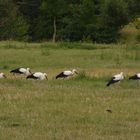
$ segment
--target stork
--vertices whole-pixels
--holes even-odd
[[[110,86],[112,84],[119,82],[124,79],[123,72],[119,73],[121,74],[117,74],[113,76],[107,84],[106,86]]]
[[[140,73],[138,73],[134,75],[129,77],[129,80],[140,80]]]
[[[26,68],[20,67],[21,68],[17,68],[15,69],[10,71],[10,73],[17,74],[22,74],[27,75],[31,74],[31,72],[30,68]]]
[[[36,72],[26,77],[26,79],[31,79],[42,80],[47,79],[48,81],[47,74],[45,73],[40,72]]]
[[[60,73],[56,76],[56,79],[60,78],[64,78],[72,76],[75,74],[78,74],[76,69],[71,70],[73,71],[67,70]]]

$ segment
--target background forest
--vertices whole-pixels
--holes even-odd
[[[126,25],[131,22],[135,21],[140,15],[140,0],[29,0],[0,0],[0,40],[7,40],[32,41],[41,41],[46,40],[44,41],[52,40],[53,42],[58,41],[90,41],[100,43],[108,43],[117,42],[120,38],[120,30]]]

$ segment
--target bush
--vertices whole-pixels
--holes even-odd
[[[77,80],[83,80],[87,79],[87,80],[91,79],[86,73],[85,71],[82,71],[77,74],[79,75],[74,78]]]

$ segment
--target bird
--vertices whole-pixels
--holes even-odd
[[[65,78],[71,76],[75,75],[73,74],[78,74],[77,70],[75,69],[71,70],[73,71],[67,70],[60,73],[56,76],[56,79],[61,78]]]
[[[138,73],[134,75],[129,77],[129,80],[140,80],[140,73]]]
[[[110,109],[105,110],[109,113],[112,113],[112,110]]]
[[[121,74],[117,74],[113,76],[107,84],[106,86],[110,86],[112,84],[119,82],[124,79],[123,72],[119,73]]]
[[[5,78],[7,78],[5,74],[4,73],[0,73],[0,79]]]
[[[40,72],[36,72],[32,74],[27,76],[26,79],[30,79],[41,80],[47,79],[48,81],[47,74],[45,73]]]
[[[21,68],[17,68],[15,69],[10,71],[10,73],[16,74],[20,74],[29,75],[32,73],[30,69],[31,68],[27,68],[19,67]]]

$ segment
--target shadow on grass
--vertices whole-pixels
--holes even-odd
[[[0,125],[6,127],[16,127],[23,126],[26,124],[22,124],[18,121],[20,120],[15,120],[15,118],[8,116],[0,116]]]

